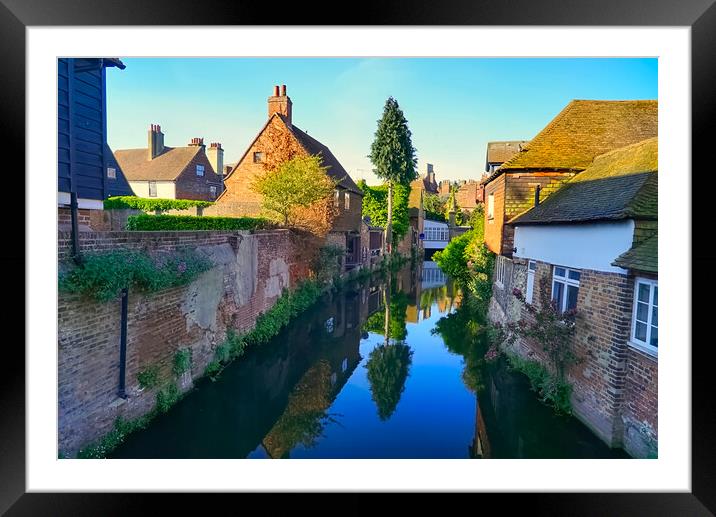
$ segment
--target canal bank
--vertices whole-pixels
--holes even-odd
[[[241,360],[227,366],[218,381],[200,380],[190,394],[146,428],[132,435],[110,455],[115,458],[564,458],[624,457],[623,453],[609,449],[572,417],[558,416],[538,400],[523,377],[500,363],[489,365],[481,362],[480,345],[470,341],[465,322],[476,318],[464,306],[462,294],[432,262],[416,268],[405,267],[391,277],[378,277],[326,296],[264,346],[248,350]]]

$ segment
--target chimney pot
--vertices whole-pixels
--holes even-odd
[[[279,96],[279,87],[280,86],[276,85],[274,87],[274,96],[277,97]]]
[[[286,96],[286,86],[284,83],[281,88],[281,96]]]

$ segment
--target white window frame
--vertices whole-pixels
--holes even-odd
[[[253,153],[252,157],[253,163],[262,163],[263,161],[263,155],[264,153],[260,151],[257,151]]]
[[[203,164],[196,164],[196,175],[200,177],[203,177],[205,172],[205,168]]]
[[[217,188],[216,186],[212,185],[210,185],[209,188],[209,193],[212,198],[216,198],[218,189]]]
[[[564,284],[564,289],[562,294],[562,298],[559,302],[557,309],[561,312],[566,311],[567,295],[568,286],[575,286],[579,291],[581,277],[581,270],[564,266],[554,265],[553,269],[552,286],[551,299],[553,299],[555,290],[555,284],[560,283]],[[579,274],[580,280],[576,280],[569,277],[569,272],[575,272]],[[557,268],[566,270],[564,276],[558,275]]]
[[[350,208],[350,199],[349,192],[345,192],[344,195],[344,208],[345,210],[349,210]]]
[[[494,220],[494,194],[489,194],[488,196],[487,211],[487,215],[488,221],[490,221]]]
[[[528,260],[526,294],[525,298],[526,302],[532,304],[534,295],[534,284],[536,268],[536,261],[532,260]],[[534,266],[534,269],[531,268]]]
[[[334,201],[335,207],[339,207],[340,205],[340,190],[336,189],[334,193]]]
[[[650,344],[652,330],[652,326],[656,326],[658,331],[658,325],[652,325],[653,308],[656,307],[658,314],[658,303],[654,305],[654,298],[655,288],[658,288],[658,280],[641,277],[636,277],[634,283],[631,329],[630,334],[630,345],[648,354],[656,357],[658,354],[658,346],[654,346]],[[649,285],[648,320],[646,323],[647,327],[646,342],[636,338],[637,309],[638,299],[639,284],[644,284]]]
[[[116,168],[112,167],[107,167],[107,178],[110,179],[116,179]]]
[[[148,197],[157,197],[157,182],[155,181],[148,181]],[[154,192],[152,195],[152,185],[154,188]]]

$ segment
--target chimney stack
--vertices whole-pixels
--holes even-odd
[[[164,149],[164,136],[161,130],[160,125],[156,124],[150,124],[150,128],[148,132],[148,159],[151,160],[160,155],[161,155]]]
[[[203,138],[195,137],[194,137],[188,145],[189,146],[199,146],[204,147]]]
[[[221,177],[223,182],[224,174],[224,170],[223,159],[224,151],[220,143],[216,142],[212,142],[206,152],[207,157],[215,173]]]
[[[279,90],[279,86],[275,84],[273,92],[275,94],[268,99],[268,113],[269,119],[274,113],[278,113],[286,118],[288,123],[292,125],[292,100],[287,96],[286,89],[286,85],[282,85],[280,93]]]

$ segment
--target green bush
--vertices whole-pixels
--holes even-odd
[[[128,217],[127,230],[132,231],[179,231],[220,230],[230,231],[241,230],[251,230],[271,228],[276,226],[265,218],[240,217],[187,216],[167,215],[156,215],[140,214]]]
[[[76,457],[80,459],[98,459],[105,458],[107,454],[113,450],[126,439],[127,436],[137,430],[145,428],[151,419],[155,416],[154,411],[144,416],[130,421],[124,420],[120,417],[116,419],[112,430],[99,441],[80,450]]]
[[[191,351],[188,347],[177,351],[174,356],[173,369],[174,375],[180,376],[191,368]]]
[[[532,390],[538,393],[541,399],[555,409],[558,413],[565,414],[571,414],[571,400],[572,386],[567,382],[559,378],[558,376],[551,373],[540,363],[536,361],[525,359],[513,353],[506,354],[510,368],[524,374],[529,380]]]
[[[204,208],[213,205],[213,202],[196,200],[176,199],[148,198],[143,198],[135,196],[114,196],[104,200],[104,209],[136,209],[149,212],[158,210],[162,211],[167,210],[185,210],[194,207],[199,207]]]
[[[159,369],[158,365],[152,365],[139,372],[137,375],[137,378],[140,388],[145,389],[149,389],[153,388],[157,386],[159,382]]]
[[[153,292],[172,287],[188,284],[200,274],[212,268],[213,264],[207,257],[194,250],[187,249],[163,254],[153,259],[145,251],[125,250],[85,255],[82,266],[70,266],[69,270],[61,271],[58,287],[60,291],[72,293],[81,293],[102,302],[108,301],[117,297],[122,289],[133,287],[146,292]]]
[[[159,391],[156,396],[156,404],[155,408],[158,413],[166,413],[181,397],[181,393],[177,386],[173,383],[168,385],[165,389]]]

